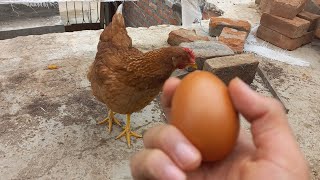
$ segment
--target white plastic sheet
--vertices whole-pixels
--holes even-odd
[[[194,22],[198,22],[201,21],[202,17],[202,14],[200,9],[199,2],[198,0],[181,0],[182,12],[182,26],[185,27],[191,27]]]

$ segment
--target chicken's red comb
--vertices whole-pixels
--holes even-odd
[[[195,60],[195,55],[193,51],[191,49],[187,48],[182,48],[187,52],[188,52],[192,59]]]

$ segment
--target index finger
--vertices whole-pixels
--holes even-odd
[[[155,149],[160,149],[170,157],[175,163],[180,168],[184,170],[193,170],[198,167],[201,163],[201,154],[191,143],[178,129],[171,125],[161,125],[163,126],[158,126],[151,129],[146,132],[144,136],[144,143],[146,148]]]
[[[180,79],[171,77],[165,83],[163,87],[163,93],[161,97],[161,101],[162,107],[165,113],[167,120],[171,119],[170,118],[171,110],[171,104],[174,93],[177,87],[180,83],[181,80]]]

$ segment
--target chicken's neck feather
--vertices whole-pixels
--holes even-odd
[[[155,50],[145,53],[138,57],[133,57],[129,58],[128,69],[130,71],[134,71],[137,73],[143,73],[144,75],[155,76],[164,76],[169,77],[171,74],[175,69],[172,58],[176,53],[177,52],[172,51],[172,48],[163,48]]]

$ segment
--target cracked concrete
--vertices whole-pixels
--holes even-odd
[[[130,179],[128,160],[131,154],[142,148],[142,140],[133,140],[133,149],[128,149],[124,139],[114,140],[119,133],[121,129],[115,126],[112,133],[108,134],[105,126],[96,125],[97,121],[102,120],[107,114],[107,108],[93,98],[86,76],[88,67],[95,57],[96,47],[101,31],[84,31],[77,33],[53,34],[38,36],[30,36],[1,41],[2,52],[0,56],[0,88],[0,109],[0,133],[0,169],[1,179],[47,179],[69,177],[80,179]],[[162,115],[157,99],[146,108],[132,116],[132,127],[141,134],[146,129],[163,121]],[[55,64],[60,67],[56,70],[47,70],[48,64]],[[125,116],[118,114],[118,118],[124,120]]]
[[[89,83],[86,78],[87,69],[95,57],[96,47],[101,31],[83,31],[80,32],[21,37],[1,41],[0,68],[0,109],[0,170],[1,178],[8,179],[61,179],[65,178],[88,179],[131,179],[129,168],[129,159],[132,154],[143,147],[142,139],[134,140],[132,149],[128,149],[124,139],[115,140],[121,129],[115,126],[111,134],[106,133],[106,126],[96,125],[97,121],[102,120],[108,114],[105,106],[94,99],[90,90]],[[128,29],[130,35],[133,39],[135,46],[144,51],[160,47],[167,46],[166,38],[171,30],[179,28],[172,26],[161,26],[148,28]],[[140,112],[133,114],[132,119],[132,127],[139,133],[143,133],[146,129],[164,122],[158,98]],[[48,70],[47,65],[56,64],[59,68],[55,70]],[[116,115],[119,119],[124,120],[126,116]],[[150,40],[143,41],[141,36]]]

